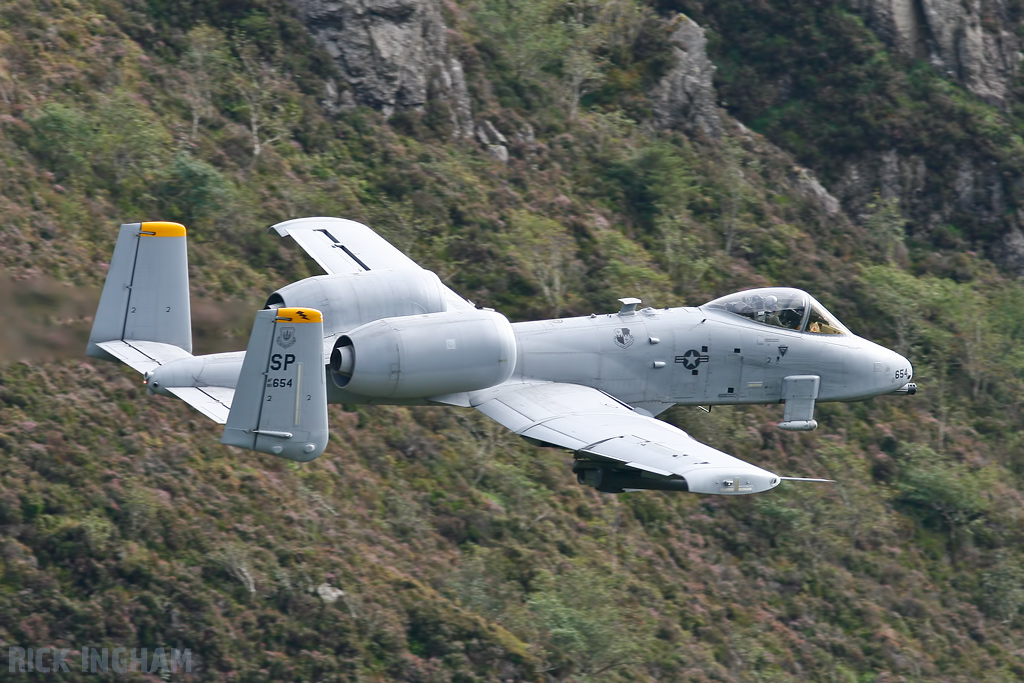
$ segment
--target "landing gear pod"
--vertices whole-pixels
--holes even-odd
[[[326,379],[323,363],[323,323],[320,311],[308,308],[282,308],[258,312],[242,366],[230,411],[221,442],[301,462],[311,461],[322,453],[328,441]]]

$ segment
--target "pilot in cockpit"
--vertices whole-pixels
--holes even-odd
[[[763,288],[727,295],[706,304],[708,308],[722,309],[762,324],[800,332],[837,335],[849,334],[848,330],[827,310],[805,292],[790,288]]]
[[[777,297],[773,295],[769,295],[764,298],[764,313],[762,321],[768,324],[776,326],[783,326],[779,316],[778,310],[779,306]]]
[[[792,308],[785,308],[779,314],[780,326],[792,330],[799,330],[803,316],[802,312],[798,312]]]

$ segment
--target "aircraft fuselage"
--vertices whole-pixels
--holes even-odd
[[[858,400],[895,391],[912,379],[912,364],[897,353],[854,335],[818,335],[762,325],[727,313],[693,308],[645,309],[628,315],[610,314],[585,317],[513,323],[519,350],[514,377],[580,384],[597,388],[631,405],[642,405],[657,413],[659,404],[703,405],[780,403],[784,377],[796,375],[817,375],[821,378],[817,401],[845,401]]]
[[[643,309],[623,316],[617,313],[513,323],[518,353],[512,379],[560,382],[590,386],[655,415],[675,404],[688,405],[769,404],[783,401],[783,379],[795,375],[821,377],[816,401],[854,401],[894,392],[913,378],[911,362],[897,353],[853,334],[835,335],[813,334],[759,324],[726,312],[696,306],[665,309]],[[431,400],[366,398],[349,392],[328,383],[330,403],[429,404]],[[458,397],[447,396],[445,402],[459,403]]]

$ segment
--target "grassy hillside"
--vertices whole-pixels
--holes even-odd
[[[507,165],[471,140],[455,141],[436,105],[392,116],[357,106],[330,115],[321,104],[324,80],[338,74],[283,0],[118,3],[101,0],[11,0],[0,6],[0,193],[9,320],[0,342],[0,638],[11,647],[190,647],[196,680],[1003,681],[1022,678],[1022,423],[1021,284],[987,260],[996,231],[965,219],[935,233],[908,226],[897,200],[877,197],[854,216],[832,212],[807,190],[808,165],[827,181],[847,153],[842,140],[872,139],[889,124],[866,117],[854,136],[828,114],[869,85],[898,94],[922,154],[948,155],[948,134],[927,128],[936,87],[960,108],[943,123],[965,145],[1014,157],[1001,135],[1018,124],[1012,113],[994,112],[942,77],[882,53],[823,95],[777,105],[736,94],[787,58],[794,73],[812,72],[799,32],[815,22],[834,31],[831,12],[809,5],[785,18],[767,4],[778,50],[749,39],[752,24],[730,22],[733,3],[686,8],[708,26],[730,112],[721,141],[652,129],[647,91],[668,69],[669,8],[611,2],[618,15],[559,2],[536,2],[515,13],[497,2],[449,4],[444,10],[478,115],[510,136]],[[775,429],[781,407],[674,409],[665,416],[704,442],[786,475],[835,477],[836,486],[786,485],[762,496],[729,499],[653,492],[607,496],[575,484],[568,453],[531,447],[475,413],[455,409],[331,406],[332,443],[323,457],[304,466],[219,445],[219,428],[177,401],[147,395],[133,371],[84,358],[82,337],[120,222],[160,218],[188,223],[193,293],[200,305],[199,352],[226,348],[220,325],[242,338],[266,295],[279,285],[319,272],[298,248],[263,232],[273,222],[302,215],[337,215],[366,221],[467,297],[519,319],[613,310],[619,296],[638,296],[653,306],[696,304],[741,287],[775,284],[807,288],[856,332],[909,355],[922,393],[818,408],[819,430],[795,435]],[[828,44],[837,63],[860,64],[864,53]],[[850,35],[874,43],[862,25],[846,14]],[[66,680],[126,680],[72,672]]]

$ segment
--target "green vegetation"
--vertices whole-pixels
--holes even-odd
[[[191,647],[197,680],[656,681],[1003,681],[1023,679],[1024,533],[1024,285],[988,260],[1004,224],[958,209],[946,225],[923,231],[916,211],[879,187],[857,216],[831,212],[805,190],[803,164],[833,182],[849,160],[891,147],[921,155],[939,172],[925,183],[922,207],[942,206],[959,157],[993,159],[1008,178],[1020,177],[1019,118],[989,107],[926,66],[893,58],[850,9],[817,3],[671,3],[466,0],[444,8],[477,114],[508,136],[509,162],[498,162],[473,141],[455,140],[436,103],[391,117],[360,106],[329,113],[322,103],[325,79],[344,81],[283,0],[119,3],[102,0],[11,0],[0,4],[0,175],[4,272],[18,280],[45,273],[57,283],[28,297],[11,285],[0,378],[0,637],[12,646]],[[131,370],[83,358],[87,289],[101,284],[119,222],[164,218],[189,224],[193,291],[204,303],[199,351],[223,350],[222,323],[241,336],[270,289],[318,271],[299,250],[263,234],[265,225],[300,215],[338,215],[366,221],[471,299],[519,319],[612,310],[618,296],[639,296],[653,306],[695,304],[743,287],[782,283],[810,290],[856,331],[912,358],[922,393],[819,408],[816,433],[779,432],[780,407],[670,411],[667,417],[701,440],[787,475],[835,477],[836,486],[787,484],[764,496],[729,499],[649,492],[607,496],[576,485],[565,453],[531,447],[476,413],[437,408],[331,406],[332,441],[325,456],[304,466],[219,446],[219,429],[183,404],[147,395]],[[719,143],[652,129],[647,91],[671,67],[668,12],[683,9],[708,29],[723,101],[754,133],[727,119]],[[1008,181],[1007,211],[1021,202]],[[72,672],[65,680],[114,680]]]

